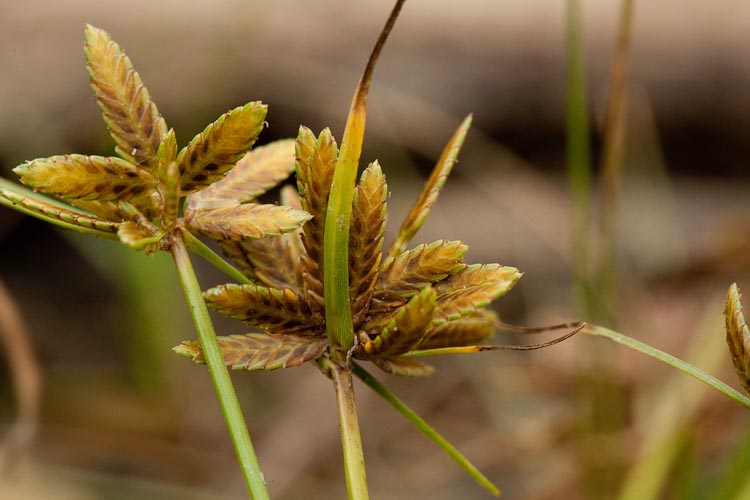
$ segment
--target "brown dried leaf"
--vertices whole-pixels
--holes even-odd
[[[323,355],[327,347],[327,341],[323,338],[285,334],[253,333],[244,335],[235,335],[217,338],[224,361],[227,367],[237,370],[271,370],[299,366],[305,362],[313,360]],[[200,343],[196,341],[184,341],[178,346],[174,347],[173,351],[204,365],[205,361]]]
[[[227,112],[208,126],[181,150],[176,160],[180,169],[183,194],[203,189],[223,177],[225,173],[234,167],[236,162],[241,159],[254,143],[263,126],[268,107],[259,102],[252,102]]]
[[[241,320],[253,325],[279,332],[289,333],[316,332],[323,324],[322,316],[311,313],[307,305],[299,296],[289,289],[280,290],[254,285],[227,284],[210,289],[203,294],[207,304],[216,310],[235,319]]]
[[[414,350],[464,346],[477,344],[493,336],[495,332],[495,326],[497,319],[496,315],[492,312],[480,309],[471,314],[455,320],[446,322],[429,330]]]
[[[300,127],[296,145],[296,165],[297,183],[303,209],[311,214],[312,218],[303,228],[302,241],[306,251],[300,260],[304,268],[305,293],[312,307],[319,311],[324,310],[323,287],[323,256],[322,252],[327,203],[338,153],[337,145],[329,129],[324,129],[318,138],[307,127]]]
[[[396,314],[382,333],[369,342],[365,343],[363,347],[365,355],[373,357],[390,357],[408,352],[418,345],[431,325],[435,311],[436,291],[431,287],[426,287],[406,304],[397,310]]]
[[[388,251],[384,262],[387,267],[391,260],[404,251],[416,232],[420,229],[436,200],[457,159],[459,152],[463,144],[473,117],[469,115],[463,121],[445,147],[431,175],[425,184],[420,195],[402,224],[393,243]]]
[[[742,309],[741,299],[741,295],[736,284],[732,284],[729,288],[725,312],[726,320],[726,329],[727,333],[726,338],[732,358],[735,370],[746,393],[750,394],[750,331],[746,323]]]
[[[274,142],[254,149],[241,158],[234,168],[222,179],[203,190],[192,194],[188,198],[187,203],[190,210],[204,210],[245,203],[253,200],[287,178],[295,170],[295,141],[291,139]]]
[[[159,113],[139,75],[133,68],[131,63],[118,44],[103,30],[87,25],[85,33],[85,44],[84,48],[91,85],[115,143],[118,154],[133,165],[148,166],[155,173],[158,166],[158,149],[167,131],[165,122]]]
[[[359,184],[355,189],[352,208],[351,228],[349,235],[349,276],[351,308],[354,328],[356,329],[367,314],[381,259],[386,219],[386,202],[388,194],[385,178],[378,163],[373,161],[363,172]]]
[[[517,269],[510,267],[504,267],[497,264],[484,265],[476,264],[467,267],[435,285],[438,295],[434,323],[435,327],[447,321],[455,320],[472,313],[478,309],[487,305],[493,300],[506,293],[520,278],[521,274]]]
[[[373,364],[385,372],[394,375],[408,377],[422,377],[430,375],[435,371],[434,367],[412,358],[400,357],[392,358],[377,358],[372,360]]]
[[[438,282],[466,267],[463,263],[463,258],[468,248],[461,241],[451,241],[439,240],[432,243],[420,245],[411,250],[402,253],[392,260],[388,268],[381,272],[374,291],[372,308],[378,311],[382,311],[399,305],[403,303],[425,286]]]
[[[283,206],[252,204],[243,205],[191,213],[186,221],[191,229],[216,240],[239,240],[260,238],[279,235],[296,229],[310,219],[310,215],[305,212]]]
[[[155,179],[148,171],[140,169],[125,161],[114,157],[90,156],[71,154],[33,160],[17,166],[14,170],[21,178],[23,183],[41,191],[63,198],[104,201],[117,200],[128,200],[149,195],[155,187]]]

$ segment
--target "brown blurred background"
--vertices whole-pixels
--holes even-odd
[[[375,71],[363,160],[380,159],[391,186],[389,230],[394,231],[454,128],[467,113],[474,112],[474,126],[452,176],[417,241],[460,239],[470,246],[468,261],[512,264],[526,273],[519,285],[496,305],[506,322],[535,325],[582,319],[572,295],[570,212],[564,166],[565,124],[565,41],[563,0],[462,2],[409,0]],[[206,371],[171,353],[169,348],[194,334],[168,257],[144,258],[112,243],[65,233],[0,206],[0,274],[23,312],[45,376],[38,440],[3,486],[16,499],[181,499],[242,498],[244,488]],[[112,145],[90,91],[82,51],[85,22],[106,29],[123,46],[182,145],[229,108],[257,99],[269,104],[268,125],[259,143],[295,135],[300,123],[318,131],[328,125],[340,139],[351,93],[392,2],[299,1],[131,2],[0,0],[0,175],[16,179],[10,169],[25,160],[64,153],[112,154]],[[740,0],[711,2],[666,0],[636,3],[619,233],[618,329],[689,360],[737,386],[723,338],[723,301],[729,282],[749,285],[750,157],[750,4]],[[577,398],[581,350],[598,339],[578,337],[542,352],[490,354],[438,360],[438,372],[426,381],[379,377],[455,444],[503,489],[505,498],[581,498]],[[733,468],[750,461],[741,407],[645,357],[616,348],[610,351],[625,403],[620,440],[626,442],[624,478],[665,444],[679,439],[679,453],[661,491],[664,498],[714,498]],[[269,373],[237,373],[234,377],[273,499],[345,498],[334,397],[328,382],[311,366]],[[372,498],[480,499],[489,497],[443,454],[364,387],[357,388]],[[584,40],[596,160],[600,146],[600,131],[619,2],[583,1]],[[0,420],[6,428],[16,411],[8,370],[0,372]],[[206,288],[227,280],[201,263],[200,276]],[[244,326],[216,317],[221,334],[242,333]],[[685,469],[695,485],[682,496]],[[529,340],[502,336],[503,343]]]

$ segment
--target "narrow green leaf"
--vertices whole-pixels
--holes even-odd
[[[139,75],[133,68],[131,63],[118,44],[103,30],[87,25],[85,32],[85,43],[84,48],[91,85],[115,143],[118,154],[133,165],[148,167],[155,173],[158,166],[158,149],[167,132],[165,121],[159,113]]]
[[[394,241],[388,251],[383,267],[388,267],[393,259],[404,251],[411,240],[423,224],[430,210],[436,201],[440,191],[457,160],[458,155],[463,144],[467,133],[472,121],[472,115],[468,115],[458,128],[444,149],[433,171],[416,201],[401,226]]]
[[[180,151],[177,160],[181,174],[182,194],[186,194],[203,189],[224,176],[249,150],[262,130],[268,107],[259,102],[252,102],[227,112],[208,126]]]
[[[315,359],[323,355],[327,347],[327,343],[325,339],[315,337],[283,334],[252,333],[243,335],[235,335],[217,338],[224,361],[227,367],[237,370],[271,370],[294,367]],[[191,359],[197,363],[205,363],[200,343],[196,341],[185,341],[172,349],[176,353]]]
[[[710,386],[745,407],[750,409],[750,398],[740,393],[726,384],[720,381],[711,375],[684,361],[660,350],[617,332],[597,325],[589,325],[581,331],[592,335],[601,336],[632,349],[652,357],[684,372]]]
[[[71,154],[38,159],[19,165],[13,171],[20,176],[23,183],[43,192],[64,198],[105,201],[116,200],[127,200],[148,195],[155,188],[155,179],[146,171],[118,158]]]
[[[340,153],[336,165],[327,209],[324,240],[325,249],[323,271],[327,333],[331,342],[340,347],[346,353],[354,344],[354,336],[349,294],[348,247],[354,187],[364,135],[366,116],[366,102],[376,61],[403,5],[404,0],[398,0],[395,5],[374,47],[354,95],[347,119]]]
[[[409,422],[446,453],[480,485],[496,497],[500,495],[500,490],[465,457],[441,435],[402,401],[398,398],[360,365],[353,363],[353,373],[377,394],[387,402]]]

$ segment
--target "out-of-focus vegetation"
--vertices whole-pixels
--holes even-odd
[[[24,314],[43,370],[44,386],[38,440],[8,484],[13,498],[242,498],[243,485],[206,374],[170,353],[170,347],[193,333],[175,276],[159,255],[151,259],[110,242],[76,237],[0,207],[0,274]],[[468,261],[496,261],[522,269],[526,276],[498,307],[505,322],[543,324],[578,319],[574,302],[569,199],[564,175],[565,111],[565,2],[437,2],[410,0],[379,67],[372,93],[363,162],[376,152],[391,188],[390,211],[398,221],[420,188],[421,181],[461,116],[473,110],[475,122],[453,176],[419,237],[460,239],[470,246]],[[388,3],[321,2],[99,3],[84,1],[4,4],[0,40],[0,168],[4,177],[23,160],[65,152],[109,152],[112,148],[89,92],[80,45],[86,21],[107,29],[125,46],[161,110],[183,142],[228,108],[259,98],[269,104],[268,125],[259,142],[295,136],[300,123],[317,130],[329,125],[339,137],[351,92]],[[746,53],[750,7],[737,0],[720,7],[693,1],[638,4],[634,21],[621,190],[618,208],[617,329],[679,356],[736,385],[724,339],[723,302],[729,282],[748,283],[749,176],[745,173],[750,155],[750,71]],[[581,370],[579,351],[598,339],[580,337],[544,351],[441,360],[428,388],[424,381],[388,380],[388,384],[500,485],[507,498],[582,498],[577,390],[589,374]],[[624,454],[620,480],[623,498],[742,498],[750,456],[744,410],[699,383],[638,354],[615,348],[606,351],[617,377],[622,423],[618,434],[599,446],[602,463]],[[237,373],[234,377],[273,499],[344,497],[335,403],[326,381],[307,366],[275,373]],[[375,498],[485,498],[487,494],[364,387],[358,394],[370,486]],[[599,157],[604,105],[618,15],[617,2],[583,2],[583,41],[595,161]],[[4,372],[0,408],[3,424],[12,422],[14,410],[10,379]],[[237,324],[215,317],[220,334],[239,333]],[[224,281],[211,269],[199,276],[205,287]]]

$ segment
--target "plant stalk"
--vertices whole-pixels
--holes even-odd
[[[351,368],[345,368],[334,362],[330,364],[330,374],[336,394],[344,459],[344,465],[348,496],[349,500],[369,500],[367,484],[365,465],[352,380],[352,373]]]
[[[261,470],[248,432],[243,414],[222,356],[202,293],[181,233],[174,232],[171,252],[199,338],[205,359],[235,450],[250,496],[254,500],[270,500]]]

